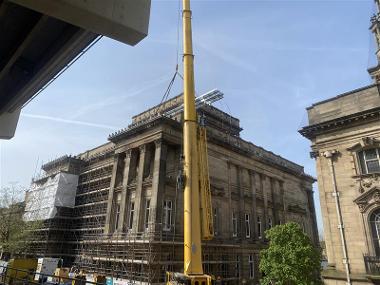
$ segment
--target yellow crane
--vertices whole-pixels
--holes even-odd
[[[199,126],[195,103],[194,63],[194,59],[192,39],[192,26],[191,22],[192,14],[190,6],[190,0],[183,0],[183,46],[184,52],[183,56],[184,76],[184,115],[183,136],[184,158],[184,257],[184,269],[183,273],[167,272],[167,285],[183,284],[190,285],[211,285],[211,276],[204,274],[202,266],[202,239],[209,240],[213,238],[213,225],[212,216],[211,195],[208,170],[206,129],[203,123]]]

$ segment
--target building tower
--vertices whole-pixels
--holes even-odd
[[[376,83],[380,82],[380,0],[373,0],[375,1],[376,9],[376,13],[372,16],[370,29],[373,34],[375,38],[376,46],[376,53],[378,64],[374,67],[369,68],[368,71],[371,76],[375,82]]]

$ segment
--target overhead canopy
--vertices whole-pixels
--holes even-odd
[[[0,0],[0,138],[9,138],[13,137],[20,110],[26,102],[32,99],[35,94],[48,83],[100,35],[106,36],[130,45],[135,45],[147,35],[148,31],[150,8],[150,0],[94,0],[90,1],[70,0]]]

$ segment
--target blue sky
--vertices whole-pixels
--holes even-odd
[[[306,107],[313,103],[371,83],[366,70],[375,61],[374,42],[368,29],[369,19],[375,8],[372,0],[344,1],[285,1],[235,1],[199,1],[193,1],[194,46],[196,57],[196,90],[200,94],[214,88],[222,89],[226,98],[214,105],[239,118],[244,129],[242,133],[243,138],[305,166],[307,172],[315,176],[314,161],[309,158],[310,142],[296,132],[299,128],[307,124]],[[75,154],[106,142],[108,134],[129,124],[132,116],[151,106],[159,103],[175,69],[177,54],[177,35],[178,1],[152,1],[149,36],[135,47],[127,46],[104,37],[74,65],[23,110],[15,138],[10,141],[0,141],[0,185],[4,186],[14,182],[27,186],[35,172],[37,162],[48,161],[64,154]],[[322,229],[317,188],[315,187],[319,227]],[[172,97],[181,91],[182,86],[179,80],[173,88]]]

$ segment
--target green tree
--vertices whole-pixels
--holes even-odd
[[[12,185],[9,187],[1,187],[0,190],[0,259],[4,258],[4,255],[16,256],[17,255],[23,255],[30,243],[34,231],[40,224],[40,222],[26,222],[23,220],[23,216],[25,205],[24,201],[25,189],[22,187],[16,185]]]
[[[277,226],[265,232],[266,236],[269,240],[269,247],[261,251],[261,255],[259,267],[263,273],[263,277],[261,281],[261,285],[312,285],[321,284],[319,276],[321,265],[321,256],[320,252],[312,243],[310,239],[303,231],[299,225],[295,223],[289,223]]]

